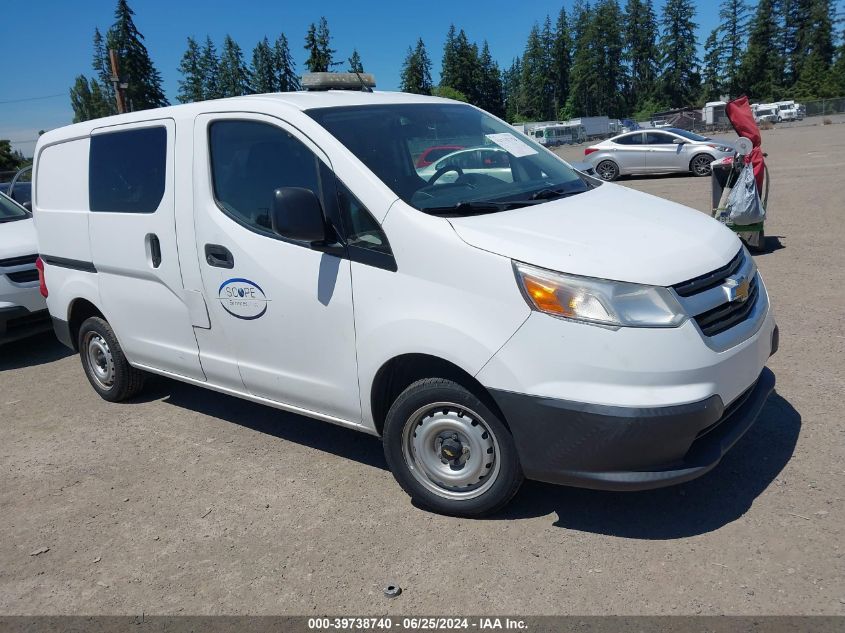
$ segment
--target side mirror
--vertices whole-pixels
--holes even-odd
[[[673,140],[673,144],[680,145],[682,145],[686,143],[685,139],[675,138]]]
[[[310,189],[295,187],[285,187],[277,189],[274,193],[270,217],[272,230],[282,237],[289,239],[311,243],[325,241],[327,237],[326,227],[320,202],[314,192]]]

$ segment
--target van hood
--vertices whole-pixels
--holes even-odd
[[[0,223],[0,259],[36,254],[38,251],[36,234],[33,220],[30,216],[29,218],[7,222]]]
[[[705,274],[726,264],[740,248],[740,241],[732,231],[705,214],[675,203],[621,186],[606,183],[584,193],[538,205],[484,215],[448,219],[459,237],[469,245],[539,267],[572,274],[651,285],[668,286]]]

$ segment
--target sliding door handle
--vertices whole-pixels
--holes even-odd
[[[216,244],[205,244],[205,255],[206,261],[210,266],[231,269],[234,267],[234,259],[232,253],[224,246]]]
[[[147,254],[149,258],[149,262],[154,269],[156,269],[161,265],[162,257],[160,241],[156,234],[152,233],[148,233],[145,238]]]

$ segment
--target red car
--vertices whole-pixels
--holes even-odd
[[[450,145],[443,145],[439,146],[432,146],[423,151],[417,160],[416,167],[419,168],[427,167],[444,156],[457,150],[464,149],[464,146]]]

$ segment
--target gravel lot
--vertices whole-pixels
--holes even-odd
[[[622,494],[578,490],[528,483],[503,515],[479,522],[446,518],[415,509],[387,471],[378,439],[160,378],[153,379],[142,398],[119,406],[101,401],[87,383],[78,361],[49,336],[0,349],[0,614],[461,614],[844,614],[845,439],[842,397],[845,392],[845,125],[781,128],[763,133],[773,181],[767,226],[771,251],[756,258],[771,293],[781,331],[781,350],[770,362],[779,383],[760,420],[712,473],[687,485],[658,491]],[[679,177],[625,179],[620,183],[705,210],[709,204],[709,179]],[[381,589],[391,581],[404,587],[401,597],[387,601]],[[582,148],[568,148],[572,158],[581,160]]]

